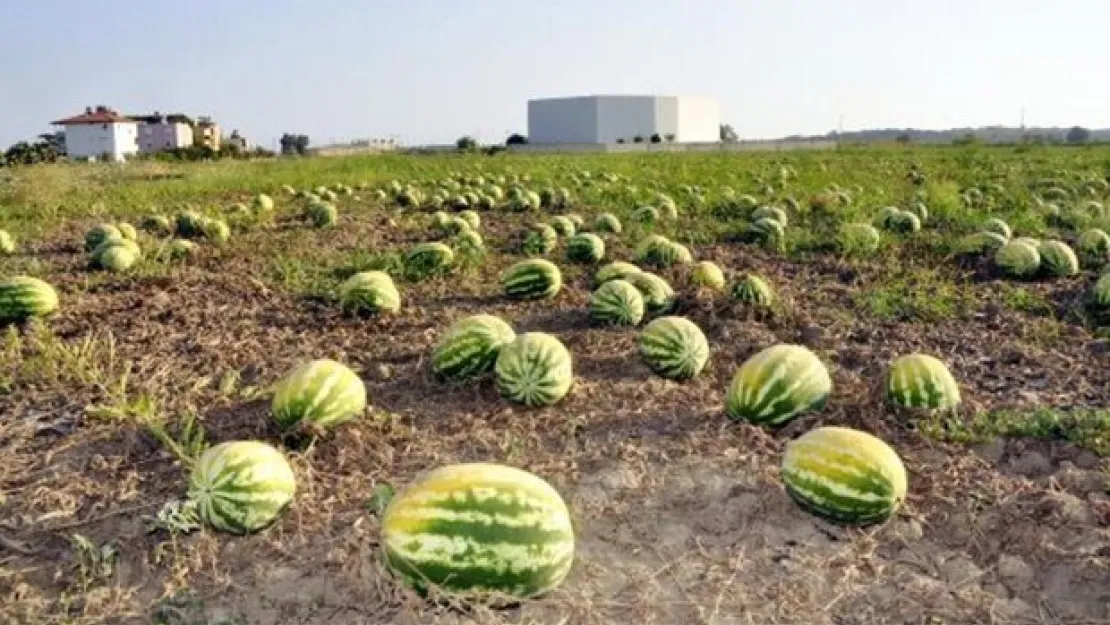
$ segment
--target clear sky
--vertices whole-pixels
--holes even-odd
[[[449,142],[465,133],[492,143],[526,127],[526,100],[535,97],[599,93],[649,93],[714,96],[724,118],[745,138],[823,133],[836,128],[912,127],[925,128],[1018,123],[1024,105],[1027,125],[1110,127],[1110,0],[468,0],[0,0],[0,146],[47,131],[51,120],[81,112],[86,105],[105,104],[126,113],[161,111],[213,116],[228,131],[237,127],[250,139],[271,147],[283,131],[308,134],[315,143],[395,135],[406,143]]]

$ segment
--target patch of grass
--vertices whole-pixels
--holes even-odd
[[[1026,288],[1008,283],[1003,283],[1000,295],[1000,302],[1006,309],[1041,315],[1047,315],[1053,313],[1053,304],[1043,296],[1031,291]]]
[[[971,307],[971,299],[967,290],[944,278],[933,270],[919,270],[908,274],[898,276],[883,284],[872,286],[865,285],[853,298],[855,307],[870,316],[884,320],[921,321],[937,321],[959,317],[967,314]]]
[[[922,424],[922,431],[933,438],[969,444],[985,443],[997,437],[1022,437],[1052,440],[1065,440],[1103,456],[1110,455],[1110,408],[1066,410],[1044,407],[1026,410],[1002,410],[979,413],[966,420],[956,417],[937,417]]]

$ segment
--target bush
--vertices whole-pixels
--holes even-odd
[[[528,144],[528,139],[524,136],[518,133],[513,133],[515,134],[510,135],[506,141],[506,146],[519,145],[524,145]]]
[[[650,138],[650,142],[654,144],[657,144],[662,142],[662,138],[660,134],[658,133],[653,133]]]
[[[469,136],[462,136],[456,142],[456,146],[459,152],[473,152],[477,150],[478,146],[477,140]]]
[[[636,135],[633,140],[633,142],[639,144],[639,143],[643,143],[644,139],[642,135]]]

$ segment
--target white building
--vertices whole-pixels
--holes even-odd
[[[164,116],[157,113],[148,116],[132,117],[134,121],[139,122],[138,129],[138,143],[139,151],[144,154],[150,154],[191,147],[194,141],[194,133],[192,125],[187,118],[181,115]]]
[[[698,143],[719,141],[719,107],[714,99],[696,97],[644,95],[596,95],[589,96],[532,100],[528,102],[528,141],[533,144],[577,143],[581,144],[632,143],[638,138],[643,142],[649,142],[654,134],[664,142]]]
[[[68,157],[75,159],[105,158],[119,162],[138,152],[137,131],[138,123],[104,106],[99,106],[94,109],[90,107],[82,114],[72,117],[55,121],[51,124],[64,126],[66,151]]]

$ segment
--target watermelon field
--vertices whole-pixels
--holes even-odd
[[[1091,625],[1110,622],[1110,262],[1110,148],[916,148],[751,154],[364,156],[186,164],[52,165],[0,170],[0,623],[213,625],[296,624],[1014,624]]]

